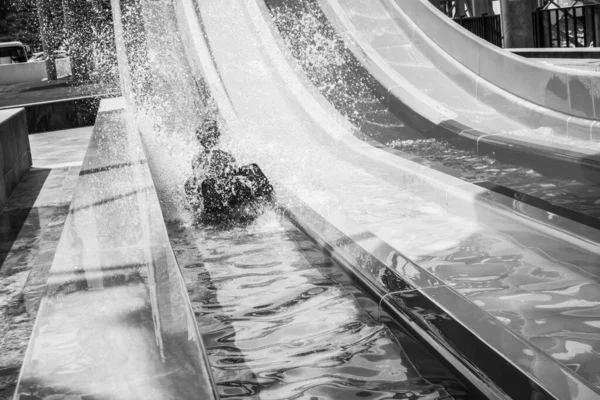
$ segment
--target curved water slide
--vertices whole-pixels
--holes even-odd
[[[526,59],[492,45],[456,25],[442,14],[426,0],[406,2],[397,1],[369,3],[371,12],[381,6],[385,7],[387,17],[392,17],[399,27],[412,35],[412,42],[423,52],[436,61],[436,66],[453,77],[467,92],[488,105],[501,108],[507,100],[514,102],[509,96],[513,95],[529,103],[519,102],[519,106],[526,107],[531,114],[542,113],[547,109],[547,116],[555,118],[571,117],[570,124],[589,125],[600,118],[598,106],[600,77],[598,73],[557,67]],[[514,116],[529,124],[541,121],[533,121],[524,114]],[[493,98],[493,92],[505,99]],[[572,137],[578,137],[576,133],[572,131]],[[438,58],[434,57],[434,52],[438,52]],[[474,80],[470,85],[467,80]],[[543,109],[535,109],[538,105]],[[582,132],[581,137],[587,138]],[[359,2],[354,2],[353,8]]]
[[[374,293],[425,342],[433,348],[479,392],[489,398],[526,398],[587,399],[600,398],[595,382],[596,353],[587,342],[574,345],[560,336],[552,344],[555,352],[582,365],[576,374],[540,343],[532,341],[517,326],[534,333],[537,315],[525,299],[543,299],[546,318],[566,301],[560,288],[581,287],[600,289],[594,265],[599,261],[597,232],[557,216],[550,224],[536,217],[535,211],[520,203],[514,210],[515,200],[507,199],[458,179],[414,157],[392,150],[360,133],[315,89],[290,57],[263,1],[236,1],[184,0],[175,3],[182,37],[192,69],[200,85],[207,87],[226,131],[223,142],[241,161],[257,161],[278,187],[279,202],[290,218],[324,245]],[[466,276],[473,257],[460,258],[461,250],[476,248],[482,257],[476,266],[501,271],[503,287],[488,287],[502,293],[487,304],[469,295],[487,292],[484,276],[483,287],[468,283],[478,279],[453,279]],[[407,92],[423,104],[411,110],[425,114],[433,107],[439,126],[463,115],[446,111],[417,88],[409,85]],[[507,129],[521,129],[524,125],[478,103],[482,111],[469,114],[482,127],[505,122]],[[340,3],[330,2],[331,20],[345,18]],[[440,269],[449,262],[462,273],[453,278]],[[437,81],[418,80],[422,85],[435,84],[445,78],[440,74]],[[517,288],[519,278],[527,277],[529,284]],[[560,277],[548,285],[544,276]],[[352,28],[345,20],[338,27]],[[414,72],[426,69],[420,63]],[[390,287],[390,273],[396,283]],[[351,40],[361,38],[356,31]],[[513,322],[506,315],[516,315]]]
[[[406,108],[415,111],[414,119],[424,118],[431,126],[427,127],[430,135],[452,141],[458,147],[489,153],[518,153],[531,159],[535,167],[546,167],[550,164],[569,170],[569,174],[576,178],[597,181],[599,147],[597,143],[600,132],[600,76],[598,72],[564,68],[526,59],[494,46],[463,29],[425,0],[409,1],[377,1],[336,0],[319,2],[330,20],[344,38],[347,45],[380,84],[382,94],[389,97],[394,112],[402,112]]]

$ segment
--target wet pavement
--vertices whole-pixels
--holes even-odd
[[[67,214],[87,145],[93,127],[30,135],[33,166],[16,189],[6,206],[0,213],[0,399],[11,399],[16,382],[51,265]]]

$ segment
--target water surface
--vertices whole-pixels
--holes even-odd
[[[377,305],[353,285],[346,275],[299,230],[273,212],[269,212],[251,226],[222,228],[170,226],[170,237],[188,287],[199,327],[203,336],[221,399],[458,399],[471,398],[451,374],[421,346],[397,325],[391,324],[394,334],[386,324],[377,322]],[[413,354],[414,363],[406,353]]]

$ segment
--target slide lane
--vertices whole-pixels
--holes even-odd
[[[460,50],[478,57],[477,46],[487,46],[480,40],[461,42],[462,49],[452,42],[435,42],[429,37],[438,35],[437,30],[447,30],[458,36],[470,34],[457,26],[445,24],[446,17],[437,11],[427,10],[440,22],[432,28],[431,24],[416,25],[404,10],[406,3],[390,1],[375,1],[368,4],[361,0],[335,0],[330,2],[318,1],[323,10],[350,49],[379,84],[382,94],[389,98],[390,110],[417,120],[424,119],[435,126],[424,125],[423,134],[450,141],[457,147],[475,151],[481,154],[518,154],[537,168],[554,166],[571,176],[593,182],[597,181],[600,168],[600,146],[597,142],[600,126],[594,115],[594,107],[597,102],[589,93],[587,99],[579,99],[573,107],[587,108],[587,112],[559,112],[543,102],[537,103],[509,90],[498,82],[491,81],[471,70],[454,57]],[[548,84],[550,88],[540,89],[532,83],[541,77],[550,79],[551,70],[535,76],[539,69],[532,62],[499,49],[492,49],[491,53],[520,65],[509,78],[534,92],[542,92],[551,98],[568,96],[570,93],[554,94],[552,82],[562,82],[566,70],[556,67],[554,78]],[[592,90],[595,72],[581,77],[577,76],[570,77],[573,87],[579,87],[574,82],[579,79],[586,82],[582,90]],[[496,75],[505,76],[499,70]]]
[[[475,221],[451,214],[440,204],[447,193],[434,193],[426,183],[427,168],[421,166],[418,173],[399,173],[398,159],[357,139],[343,117],[314,97],[314,91],[303,86],[302,81],[273,43],[278,43],[260,11],[264,4],[252,2],[244,5],[230,1],[220,2],[198,1],[196,5],[184,1],[179,12],[180,23],[186,26],[190,60],[210,88],[228,131],[224,138],[225,145],[242,161],[257,161],[278,186],[287,188],[306,204],[324,214],[332,210],[341,212],[398,249],[423,262],[432,261],[426,266],[434,271],[452,257],[456,271],[473,263],[473,257],[460,257],[461,252],[477,249],[481,257],[479,265],[485,268],[485,260],[494,257],[493,267],[499,267],[508,273],[494,279],[489,269],[477,280],[461,280],[462,273],[444,277],[443,285],[466,296],[487,293],[486,280],[498,284],[491,290],[524,291],[525,296],[578,282],[597,286],[597,278],[590,270],[598,256],[543,235],[520,232],[510,236]],[[506,358],[515,363],[535,382],[553,393],[554,398],[594,398],[596,389],[580,382],[577,377],[560,366],[562,383],[554,376],[550,378],[530,360],[516,360],[515,355],[505,354]],[[518,289],[510,278],[519,274],[527,275],[538,281],[528,287]],[[521,313],[517,305],[515,323],[531,317]],[[544,279],[540,279],[533,270],[543,272]],[[194,22],[190,13],[199,11]],[[560,260],[560,254],[567,255],[569,260]],[[473,305],[483,303],[472,297]],[[572,352],[569,356],[576,357],[582,353]],[[546,360],[547,366],[553,369],[551,361]]]

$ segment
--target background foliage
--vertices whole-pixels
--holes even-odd
[[[41,40],[39,30],[39,19],[37,9],[36,0],[0,0],[0,41],[11,41],[16,40],[30,45],[41,50]]]

